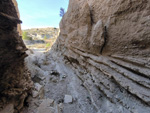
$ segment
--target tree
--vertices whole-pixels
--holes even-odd
[[[63,17],[65,13],[65,9],[64,8],[60,8],[60,17]]]
[[[47,38],[46,34],[44,37],[44,40],[48,39]]]
[[[27,32],[23,32],[22,37],[23,39],[27,39]]]
[[[52,45],[49,43],[48,43],[46,44],[46,48],[48,48]]]
[[[27,32],[23,32],[22,36],[23,40],[32,40],[32,37],[27,36]]]

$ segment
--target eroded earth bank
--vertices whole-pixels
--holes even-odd
[[[0,1],[0,3],[0,15],[0,74],[1,72],[0,81],[1,113],[7,113],[9,108],[10,113],[16,112],[33,113],[114,113],[149,113],[150,109],[150,30],[150,0],[103,0],[70,0],[68,10],[60,22],[60,34],[51,50],[45,53],[34,52],[30,50],[26,51],[26,48],[23,43],[17,32],[17,24],[21,22],[18,18],[15,8],[11,0]],[[9,9],[5,7],[9,5]],[[33,82],[32,86],[31,78]]]

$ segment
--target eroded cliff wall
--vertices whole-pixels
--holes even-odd
[[[150,109],[150,29],[150,0],[84,0],[70,0],[69,7],[67,12],[62,19],[60,23],[60,34],[55,44],[52,49],[56,53],[58,53],[57,56],[64,56],[65,61],[70,63],[83,82],[85,87],[87,88],[91,95],[93,103],[97,109],[99,113],[103,112],[126,113],[130,112],[133,113],[147,113]]]
[[[20,15],[18,7],[18,4],[16,0],[12,0],[12,1],[14,4],[17,14],[17,15],[20,20]],[[22,36],[21,24],[18,23],[17,25],[17,29],[19,33],[20,36]]]
[[[20,111],[24,105],[24,101],[27,96],[30,92],[31,86],[32,88],[32,83],[30,78],[30,74],[25,67],[24,62],[24,58],[27,56],[25,52],[26,50],[26,48],[23,42],[21,36],[20,38],[19,33],[17,30],[17,24],[20,24],[21,22],[18,17],[16,9],[12,1],[13,0],[1,0],[0,3],[0,109],[0,113],[15,113],[20,112]],[[3,111],[1,111],[2,110],[3,108]]]

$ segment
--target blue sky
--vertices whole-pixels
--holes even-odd
[[[61,7],[65,9],[65,11],[67,10],[68,6],[68,4],[69,0],[17,0],[20,13],[21,20],[23,21],[22,25],[22,29],[35,28],[52,27],[59,27],[59,23],[61,19],[61,17],[59,15],[60,9]]]

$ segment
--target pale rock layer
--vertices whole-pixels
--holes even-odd
[[[76,73],[83,82],[83,84],[87,89],[91,95],[92,101],[96,108],[99,113],[110,112],[119,113],[147,113],[150,109],[150,30],[150,0],[85,0],[70,0],[68,10],[62,19],[60,23],[60,34],[58,38],[51,51],[53,51],[54,55],[56,59],[61,56],[63,56],[66,63],[70,64]]]

